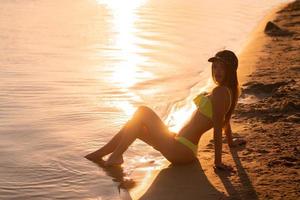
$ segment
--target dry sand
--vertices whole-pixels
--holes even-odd
[[[244,137],[247,141],[247,146],[229,149],[224,143],[224,162],[233,166],[235,170],[233,173],[216,173],[208,169],[212,167],[213,143],[210,143],[201,149],[200,156],[201,163],[206,159],[207,163],[203,168],[208,170],[207,175],[215,187],[226,194],[226,199],[300,199],[300,147],[299,143],[300,135],[300,20],[300,1],[298,0],[278,11],[272,20],[283,29],[294,33],[283,36],[276,36],[263,33],[256,38],[256,48],[258,40],[260,44],[260,48],[248,52],[243,58],[241,63],[241,67],[254,65],[255,71],[245,78],[242,85],[242,94],[234,115],[232,121],[234,125],[235,136]]]
[[[213,157],[214,153],[212,141],[208,142],[212,132],[204,135],[199,150],[199,163],[183,166],[169,166],[162,169],[153,170],[149,178],[144,179],[144,184],[137,187],[130,192],[131,198],[138,199],[230,199],[300,199],[300,193],[300,148],[299,144],[300,134],[300,79],[300,0],[281,8],[280,11],[267,16],[255,33],[255,35],[240,57],[240,64],[239,79],[242,85],[242,93],[232,120],[234,136],[246,138],[247,144],[239,147],[229,148],[224,139],[223,152],[223,161],[234,168],[233,172],[223,171],[213,171]],[[267,20],[271,20],[284,29],[294,33],[283,36],[271,36],[263,32]]]

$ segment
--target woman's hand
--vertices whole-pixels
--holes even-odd
[[[225,171],[234,172],[234,170],[232,166],[223,164],[223,163],[219,164],[215,164],[214,168],[215,172],[217,170]]]
[[[246,140],[245,140],[241,138],[236,138],[232,139],[232,142],[230,143],[229,144],[230,147],[235,147],[239,146],[244,145],[246,144]]]

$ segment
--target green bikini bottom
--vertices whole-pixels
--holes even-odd
[[[193,143],[189,140],[182,136],[175,136],[175,139],[182,144],[189,148],[193,152],[195,156],[197,156],[198,146]]]

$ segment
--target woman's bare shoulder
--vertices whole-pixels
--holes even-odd
[[[228,93],[226,86],[216,86],[212,91],[212,96],[217,98],[224,97],[229,94]]]

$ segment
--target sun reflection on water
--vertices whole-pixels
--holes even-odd
[[[123,88],[128,88],[134,85],[142,79],[148,78],[152,77],[152,74],[141,69],[141,65],[147,61],[148,58],[137,53],[142,50],[137,44],[139,39],[136,34],[142,31],[138,29],[135,25],[139,18],[137,11],[145,2],[145,0],[126,1],[110,0],[98,0],[98,2],[106,6],[111,13],[112,17],[112,32],[116,34],[112,39],[112,44],[114,51],[114,56],[118,58],[119,61],[112,66],[113,70],[113,73],[110,79],[111,82]]]
[[[139,82],[153,77],[153,74],[142,69],[141,66],[147,62],[148,58],[138,53],[143,50],[137,45],[138,41],[137,33],[142,31],[135,26],[136,21],[139,19],[137,12],[140,7],[147,1],[143,0],[125,1],[113,0],[97,0],[98,3],[103,5],[111,12],[112,22],[112,33],[114,34],[111,39],[112,49],[114,50],[113,55],[119,61],[110,66],[112,69],[112,75],[110,76],[108,81],[112,84],[116,85],[117,87],[122,88],[122,92],[130,93],[133,99],[142,99],[129,88],[133,86]],[[135,108],[130,99],[126,100],[122,99],[122,101],[117,100],[113,100],[112,104],[117,107],[124,111],[125,114],[129,116],[132,115],[135,110]]]
[[[139,53],[143,51],[142,47],[138,45],[141,40],[137,35],[142,31],[135,25],[138,21],[140,17],[138,14],[138,10],[145,4],[147,0],[122,1],[116,0],[97,0],[98,3],[106,7],[111,14],[112,33],[111,42],[111,47],[108,49],[113,49],[112,55],[118,59],[111,65],[112,73],[108,81],[112,84],[118,87],[123,94],[130,95],[130,98],[126,99],[123,98],[119,99],[110,99],[108,104],[123,111],[125,115],[130,116],[133,114],[136,109],[134,102],[142,102],[142,97],[136,94],[132,88],[134,86],[138,83],[155,77],[151,72],[143,70],[142,66],[150,62],[149,58]],[[185,124],[189,117],[195,109],[192,101],[194,94],[192,94],[184,100],[173,105],[168,115],[164,120],[171,131],[176,132]],[[153,95],[159,91],[152,89],[148,89],[140,92],[140,94],[145,95]]]

